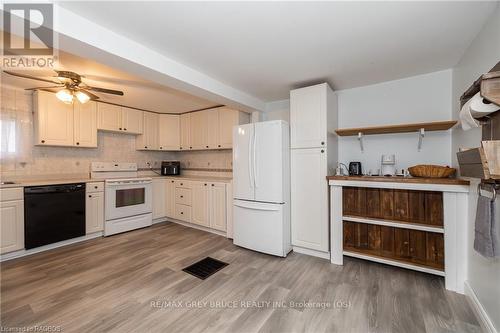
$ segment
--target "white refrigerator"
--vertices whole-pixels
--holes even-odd
[[[233,241],[235,245],[268,254],[285,257],[291,249],[290,212],[290,174],[289,141],[289,127],[287,122],[278,120],[241,125],[233,127]]]

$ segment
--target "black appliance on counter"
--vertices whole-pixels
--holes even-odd
[[[362,171],[361,162],[350,162],[349,165],[349,175],[354,176],[358,176],[362,175]]]
[[[85,215],[85,183],[78,183],[74,184],[70,184],[24,187],[25,239],[25,248],[29,249],[77,237],[84,236],[86,232]]]
[[[165,176],[176,175],[180,175],[180,162],[178,161],[163,161],[161,165],[161,175]]]

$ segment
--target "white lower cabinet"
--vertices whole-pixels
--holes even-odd
[[[86,211],[85,215],[86,223],[86,234],[90,234],[104,230],[104,185],[101,181],[101,183],[88,183],[86,186]]]
[[[152,218],[154,219],[163,218],[167,216],[166,201],[166,186],[167,180],[160,178],[154,178],[152,182],[153,201],[152,206]]]
[[[292,245],[312,250],[327,252],[329,251],[328,185],[326,180],[327,172],[327,161],[325,149],[321,148],[312,148],[308,149],[291,149],[291,215]]]
[[[165,190],[165,208],[166,206],[165,213],[166,217],[173,218],[175,218],[175,181],[171,179],[167,179],[166,181]]]
[[[24,247],[24,213],[23,188],[16,188],[14,189],[4,189],[0,190],[1,201],[0,204],[0,253],[2,254],[23,249]]]
[[[211,183],[209,189],[209,205],[210,209],[209,224],[210,228],[216,229],[222,231],[226,231],[227,223],[227,215],[226,188],[226,184],[222,183]]]
[[[208,183],[204,182],[194,182],[192,186],[192,215],[191,217],[192,223],[208,227],[209,225],[209,196]]]

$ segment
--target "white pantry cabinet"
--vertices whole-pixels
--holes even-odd
[[[98,123],[97,125],[99,130],[117,132],[131,134],[141,134],[143,131],[143,111],[105,103],[98,103]]]
[[[209,224],[210,228],[216,229],[222,231],[227,231],[227,205],[230,204],[226,202],[226,184],[222,183],[211,183],[209,189],[209,216]]]
[[[163,218],[167,216],[166,201],[167,183],[167,179],[159,178],[153,178],[152,183],[152,192],[153,196],[152,209],[153,210],[152,217],[154,219]]]
[[[159,131],[158,135],[159,141],[159,150],[179,150],[180,146],[180,115],[160,114],[159,117]]]
[[[143,134],[137,136],[136,141],[136,150],[159,150],[158,141],[158,134],[159,114],[154,113],[150,112],[143,112]]]
[[[97,109],[96,102],[90,101],[83,105],[77,102],[72,104],[66,104],[60,101],[53,93],[42,91],[35,92],[33,101],[35,114],[34,123],[36,145],[61,146],[90,147],[97,147],[97,125],[96,118]]]
[[[292,245],[301,247],[318,251],[329,252],[328,193],[328,185],[326,180],[327,172],[327,155],[324,148],[311,148],[307,149],[291,149],[291,177],[293,181],[291,183],[291,215]]]
[[[96,232],[103,231],[104,227],[104,182],[96,182],[94,183],[86,183],[86,213],[85,217],[86,221],[86,234],[91,234]]]
[[[209,196],[208,183],[204,182],[192,182],[192,195],[191,200],[192,210],[191,219],[192,223],[200,225],[207,227],[209,226]]]
[[[24,247],[24,213],[23,188],[10,188],[8,189],[0,189],[0,253],[2,254],[23,249]]]

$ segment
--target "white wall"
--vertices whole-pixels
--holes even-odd
[[[284,120],[288,122],[290,121],[290,102],[287,98],[287,100],[283,100],[271,102],[266,104],[266,112],[263,112],[263,120]]]
[[[446,70],[363,87],[338,91],[339,101],[339,128],[347,128],[421,122],[451,120],[451,90],[452,70]],[[450,165],[451,131],[426,133],[421,151],[417,151],[418,133],[376,135],[364,136],[364,152],[361,152],[357,137],[340,137],[339,142],[339,161],[345,163],[352,161],[358,161],[362,162],[364,173],[370,169],[375,173],[380,167],[381,154],[396,154],[396,167],[400,169],[419,164],[433,164]]]
[[[466,51],[459,62],[453,70],[453,115],[454,119],[458,118],[459,104],[459,97],[480,75],[490,70],[500,59],[500,5],[497,5],[497,9]],[[500,259],[486,259],[473,250],[474,230],[474,223],[476,210],[477,196],[476,190],[477,180],[472,183],[469,204],[469,220],[468,259],[469,263],[468,272],[468,282],[495,328],[500,332]],[[452,138],[452,158],[456,166],[456,153],[459,147],[479,147],[481,139],[481,129],[476,129],[465,132],[458,128],[453,131]],[[497,199],[497,223],[500,223],[500,199]]]

